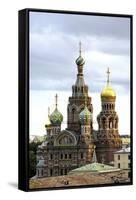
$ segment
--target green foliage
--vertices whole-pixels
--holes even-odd
[[[29,177],[31,177],[35,175],[36,173],[36,156],[33,151],[29,151]]]
[[[33,177],[34,175],[35,177],[36,171],[36,156],[37,148],[40,144],[41,145],[42,142],[31,142],[33,143],[29,143],[29,178]]]

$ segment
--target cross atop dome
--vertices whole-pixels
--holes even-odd
[[[56,93],[55,98],[55,103],[57,109],[58,101],[58,95]]]
[[[110,75],[110,71],[108,66],[107,71],[107,84],[109,84],[110,80],[109,81]]]
[[[82,44],[80,40],[79,45],[79,56],[81,56],[82,50]]]

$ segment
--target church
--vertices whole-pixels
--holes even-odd
[[[109,68],[107,71],[107,82],[105,87],[101,93],[101,111],[97,117],[98,127],[97,131],[93,129],[93,109],[92,100],[88,93],[88,87],[85,82],[84,77],[83,68],[84,70],[85,61],[82,56],[81,47],[81,42],[79,48],[79,56],[76,60],[77,70],[77,78],[75,83],[72,87],[72,96],[69,97],[69,102],[67,106],[67,127],[65,130],[61,130],[61,125],[63,122],[63,116],[60,112],[58,108],[58,96],[56,93],[55,100],[56,104],[53,113],[48,112],[48,120],[45,125],[46,130],[47,134],[45,141],[38,147],[37,152],[37,156],[36,175],[38,178],[45,177],[66,175],[72,170],[83,166],[89,164],[93,162],[93,156],[96,151],[98,163],[111,164],[113,161],[114,152],[119,150],[122,148],[122,144],[118,129],[118,125],[119,119],[115,109],[116,98],[116,94],[111,85],[109,77],[110,73]]]

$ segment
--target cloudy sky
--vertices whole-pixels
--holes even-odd
[[[130,129],[130,104],[129,97],[130,93],[129,89],[130,85],[130,18],[112,17],[65,14],[59,14],[31,12],[30,15],[30,135],[41,135],[45,134],[44,125],[47,118],[47,110],[49,105],[52,112],[54,108],[54,97],[56,93],[58,93],[59,99],[59,109],[64,116],[64,121],[62,127],[66,128],[68,97],[72,95],[71,87],[76,81],[77,68],[75,61],[79,54],[79,41],[82,41],[82,55],[85,59],[84,74],[86,83],[89,87],[89,93],[92,98],[92,101],[94,109],[94,128],[97,129],[96,117],[99,113],[101,109],[100,93],[106,82],[106,71],[109,66],[111,73],[111,83],[117,94],[116,109],[118,113],[120,121],[119,124],[119,128],[120,134],[129,133]]]

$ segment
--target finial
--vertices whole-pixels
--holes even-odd
[[[109,81],[110,71],[108,66],[107,73],[107,84],[109,84]]]
[[[48,118],[50,115],[50,107],[48,107]]]
[[[79,45],[79,56],[81,56],[82,48],[82,44],[80,40]]]
[[[57,108],[58,99],[58,95],[56,93],[55,97],[55,101],[56,107]]]

